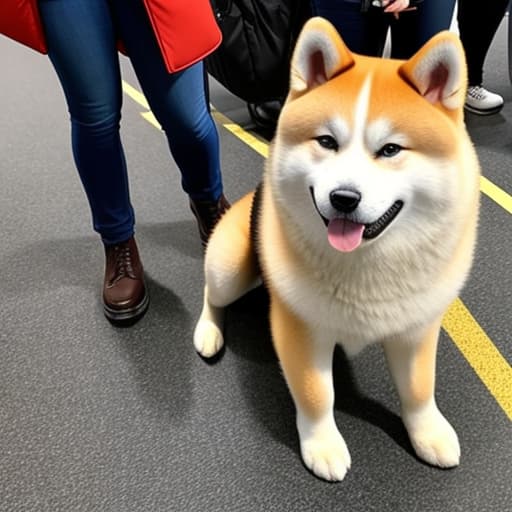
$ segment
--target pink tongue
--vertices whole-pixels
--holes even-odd
[[[342,219],[332,219],[328,225],[328,240],[332,247],[343,252],[349,252],[354,250],[361,244],[363,232],[365,227],[364,224],[354,223],[348,220]]]

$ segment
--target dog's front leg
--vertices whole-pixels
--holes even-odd
[[[406,339],[390,340],[384,343],[384,348],[391,373],[401,401],[402,418],[406,427],[412,444],[418,457],[433,465],[443,467],[451,467],[459,465],[460,449],[456,432],[437,407],[434,394],[437,345],[440,327],[440,320],[426,329],[419,339],[412,336]]]
[[[332,481],[342,480],[351,464],[350,456],[344,440],[336,426],[333,413],[334,395],[332,376],[332,362],[334,347],[334,342],[323,340],[311,333],[306,324],[286,307],[281,300],[271,294],[271,324],[273,340],[285,377],[296,407],[298,430],[302,457],[305,464],[314,474],[321,478]]]

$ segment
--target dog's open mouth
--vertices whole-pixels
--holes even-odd
[[[403,201],[397,199],[393,204],[381,217],[372,223],[366,225],[363,234],[363,238],[367,239],[371,239],[375,238],[380,235],[389,224],[393,221],[400,211],[403,206]]]
[[[391,223],[396,217],[402,208],[404,203],[400,200],[395,201],[389,209],[380,217],[372,223],[366,224],[355,222],[346,216],[342,217],[336,217],[330,220],[324,217],[319,210],[314,195],[312,187],[310,190],[315,207],[328,229],[328,240],[332,247],[343,252],[350,252],[356,249],[361,244],[363,239],[369,240],[378,237]]]

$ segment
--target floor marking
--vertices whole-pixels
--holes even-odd
[[[442,326],[491,394],[512,422],[512,367],[502,355],[460,299],[456,299],[445,314]],[[212,115],[217,122],[264,158],[268,156],[268,142],[253,135],[212,107]],[[481,180],[481,191],[512,215],[512,197],[482,175]],[[161,130],[161,128],[149,109],[149,105],[143,95],[123,80],[123,92],[149,111],[140,114],[149,122]]]
[[[142,93],[125,81],[123,79],[122,83],[122,87],[124,92],[140,105],[144,107],[145,109],[150,110],[149,104],[148,104],[146,99],[143,93]]]
[[[494,201],[509,213],[512,214],[512,196],[483,176],[481,176],[480,189],[482,192]]]
[[[262,141],[258,139],[238,125],[233,123],[228,119],[223,116],[225,121],[218,122],[222,125],[237,137],[261,155],[267,158],[268,154],[268,143]],[[483,176],[481,176],[480,185],[480,190],[483,193],[509,213],[512,214],[512,196]],[[216,116],[214,112],[213,112],[214,119]]]
[[[456,299],[443,318],[443,327],[492,395],[505,412],[512,422],[512,367],[501,354],[460,299]]]
[[[212,107],[212,115],[217,122],[250,147],[265,158],[268,156],[268,143],[243,129],[240,125],[234,123],[224,115]],[[510,214],[512,214],[512,196],[493,183],[486,177],[482,176],[480,182],[480,190],[491,199]],[[123,91],[136,102],[149,111],[141,113],[142,117],[161,131],[161,127],[151,111],[144,95],[124,80],[122,82]]]
[[[257,138],[245,130],[239,125],[235,124],[222,114],[212,110],[212,115],[219,123],[254,150],[264,157],[268,157],[268,143]],[[512,215],[512,196],[483,176],[481,176],[480,185],[480,190],[491,199],[506,211]]]
[[[243,142],[265,158],[268,158],[268,142],[259,138],[245,130],[239,125],[234,123],[228,118],[213,107],[212,108],[212,117],[220,124]]]
[[[152,111],[148,111],[146,112],[141,112],[141,116],[159,130],[162,130],[162,128],[158,121],[156,119]]]
[[[125,81],[123,79],[122,84],[123,91],[137,103],[146,109],[147,109],[147,112],[142,112],[140,113],[143,118],[158,129],[161,130],[161,126],[150,109],[149,105],[144,95]]]

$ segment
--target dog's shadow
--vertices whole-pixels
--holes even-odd
[[[272,343],[268,318],[269,300],[267,292],[261,287],[254,290],[227,308],[224,333],[226,344],[225,350],[232,352],[239,358],[239,378],[251,408],[259,422],[263,423],[277,440],[294,450],[298,450],[298,445],[295,427],[295,412],[292,400],[280,368]],[[333,358],[333,375],[335,391],[335,410],[342,414],[346,414],[369,423],[380,429],[392,439],[403,449],[414,456],[414,452],[400,417],[379,402],[363,394],[357,384],[351,364],[341,347],[337,347]]]

